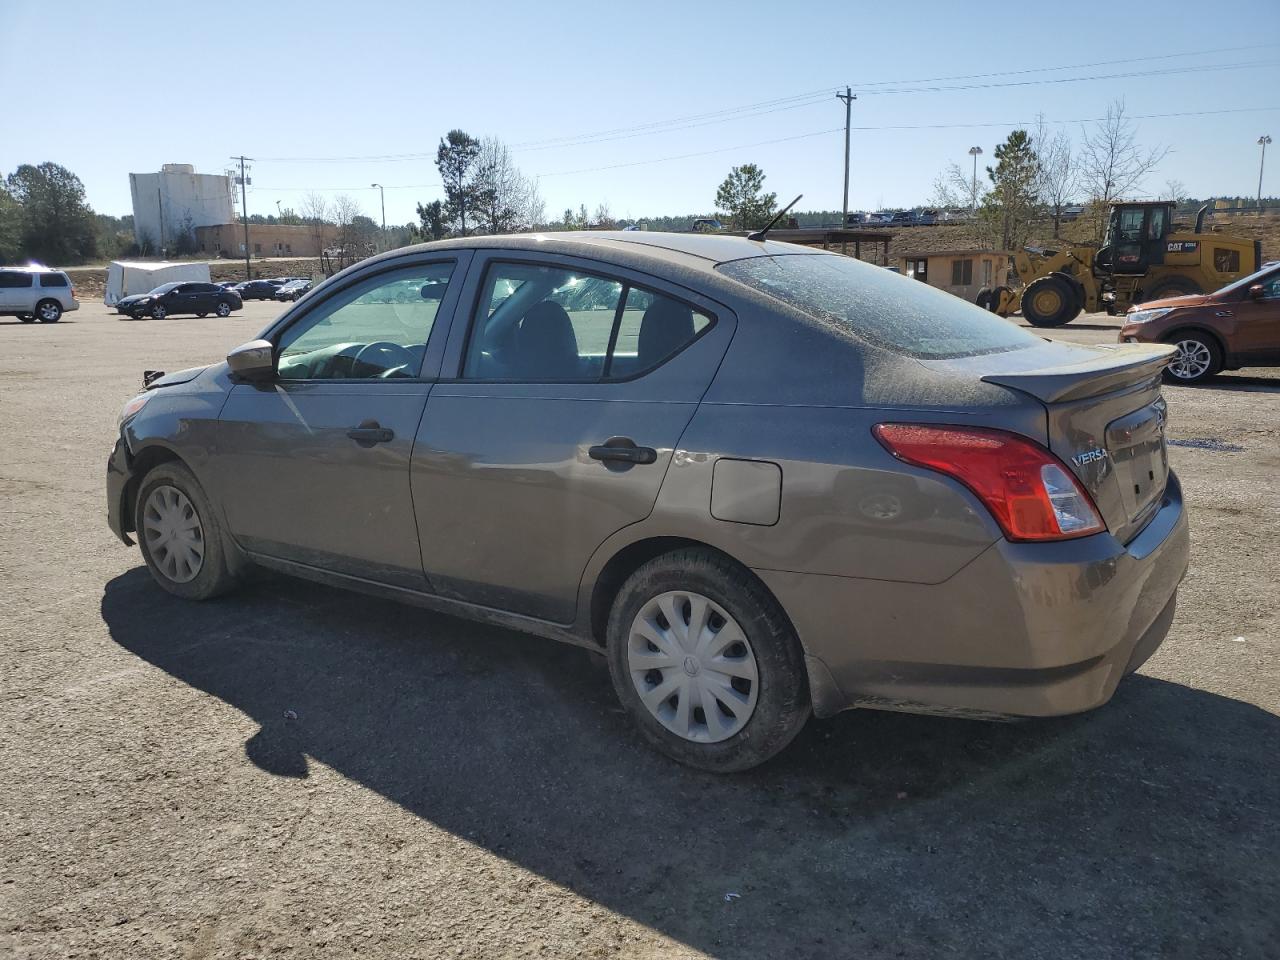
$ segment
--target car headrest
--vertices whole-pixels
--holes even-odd
[[[637,358],[639,367],[643,369],[655,365],[677,351],[694,337],[694,323],[691,309],[675,301],[660,297],[645,311],[641,321],[637,344]]]
[[[536,379],[552,379],[577,377],[579,356],[577,340],[571,320],[562,306],[550,301],[543,301],[532,308],[521,320],[514,342],[513,371],[517,377]]]

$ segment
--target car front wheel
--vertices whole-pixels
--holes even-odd
[[[167,316],[167,309],[161,304],[155,304],[150,309],[150,316],[154,319],[158,320],[163,319]]]
[[[219,302],[215,311],[218,317],[223,318],[228,317],[231,311],[230,305],[225,302]]]
[[[152,469],[142,480],[135,505],[135,528],[146,565],[157,584],[170,593],[185,599],[204,600],[226,593],[237,583],[229,569],[217,518],[204,491],[190,470],[179,462],[166,462]]]
[[[1222,369],[1222,353],[1217,343],[1209,336],[1194,331],[1177,335],[1169,341],[1177,351],[1165,370],[1165,381],[1172,383],[1189,385],[1203,382],[1216,374]]]
[[[712,551],[689,549],[663,555],[641,566],[623,585],[613,604],[607,630],[608,660],[615,691],[649,744],[682,763],[713,772],[735,772],[760,765],[785,747],[800,731],[811,713],[807,677],[797,636],[777,602],[750,572]]]

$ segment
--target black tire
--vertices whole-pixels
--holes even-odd
[[[1223,366],[1223,354],[1220,346],[1214,336],[1195,330],[1185,330],[1172,332],[1164,341],[1176,347],[1178,352],[1164,371],[1164,382],[1181,385],[1193,385],[1205,382],[1220,372]]]
[[[159,320],[164,319],[167,315],[167,310],[163,305],[156,303],[150,309],[149,314],[150,318]]]
[[[999,308],[1004,295],[1009,292],[1009,288],[1005,286],[998,286],[992,290],[989,308],[991,312],[999,313]]]
[[[219,302],[215,311],[218,317],[225,318],[231,313],[231,308],[229,304],[225,302]]]
[[[36,308],[35,315],[41,323],[57,323],[61,318],[63,311],[61,304],[55,300],[49,299],[38,301]]]
[[[1080,305],[1075,291],[1065,278],[1053,274],[1035,279],[1028,285],[1021,298],[1022,314],[1032,326],[1043,328],[1063,326],[1080,313]]]
[[[984,287],[979,290],[974,302],[976,305],[985,310],[992,310],[992,298],[993,292],[990,288]]]
[[[1171,277],[1156,284],[1149,292],[1144,291],[1140,299],[1135,299],[1136,303],[1175,297],[1202,294],[1203,292],[1199,285],[1189,278],[1183,277]]]
[[[226,548],[218,518],[201,486],[189,469],[180,462],[171,461],[159,465],[147,473],[140,484],[134,507],[135,530],[144,560],[153,578],[162,589],[183,599],[206,600],[226,593],[235,587],[238,581],[228,568]],[[203,560],[195,577],[184,582],[175,581],[157,562],[145,531],[144,510],[153,491],[162,486],[175,488],[188,500],[198,520],[201,531],[200,541],[203,546]]]
[[[803,727],[811,712],[807,675],[800,643],[788,619],[776,601],[750,571],[712,551],[692,548],[664,554],[642,565],[624,583],[613,603],[607,629],[607,655],[614,689],[646,741],[653,747],[677,761],[702,770],[725,773],[745,770],[763,763],[785,748]],[[754,709],[742,730],[719,742],[693,742],[668,730],[645,706],[629,673],[628,640],[632,624],[645,604],[667,591],[695,591],[726,610],[737,622],[747,639],[756,662],[758,687]]]

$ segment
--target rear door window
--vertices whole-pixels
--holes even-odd
[[[800,254],[743,259],[720,264],[716,270],[836,328],[905,355],[928,360],[1002,352],[1029,347],[1041,341],[1008,321],[937,288],[838,254]]]
[[[650,371],[683,349],[713,322],[711,317],[675,299],[622,280],[564,267],[530,263],[495,263],[488,269],[480,296],[462,375],[472,380],[587,382],[625,379]]]

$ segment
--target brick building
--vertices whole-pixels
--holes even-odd
[[[278,257],[297,256],[318,257],[324,247],[332,246],[336,238],[336,228],[325,223],[318,234],[314,225],[261,224],[249,223],[250,255],[257,257]],[[201,253],[214,257],[244,258],[244,224],[225,223],[195,228],[196,244]]]

